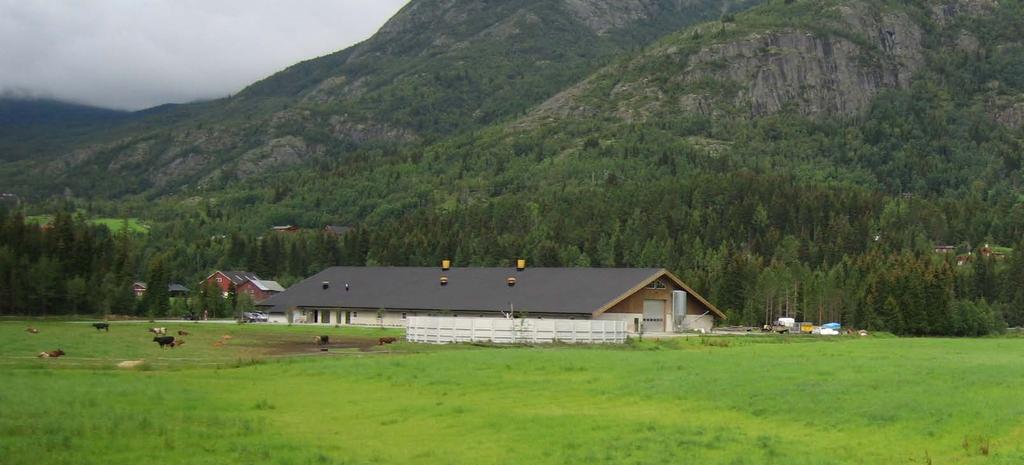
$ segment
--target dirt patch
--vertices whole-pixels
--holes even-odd
[[[318,345],[312,341],[312,337],[301,336],[262,338],[259,345],[267,355],[279,355],[328,353],[335,351],[349,349],[356,349],[360,351],[368,351],[377,345],[377,339],[365,337],[348,337],[331,335],[329,344]]]

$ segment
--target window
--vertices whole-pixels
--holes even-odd
[[[404,311],[401,315],[401,319],[403,320],[407,319],[407,313],[405,312]]]
[[[656,280],[648,285],[646,288],[649,289],[666,289],[666,285],[660,280]]]
[[[358,316],[358,312],[352,312],[352,316],[353,318],[357,318]]]
[[[221,277],[217,277],[216,280],[217,283],[222,283],[222,279]]]

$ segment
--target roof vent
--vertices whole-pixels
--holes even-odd
[[[349,291],[349,283],[345,283],[345,288],[346,292]]]
[[[524,259],[517,259],[516,262],[516,269],[517,271],[521,271],[525,270],[526,266],[526,260]]]
[[[322,284],[322,289],[325,290],[329,289],[330,285],[331,284],[327,281],[323,281]]]
[[[516,286],[515,285],[518,280],[514,277],[508,277],[507,280],[507,285],[510,287]]]
[[[441,286],[445,286],[448,284],[448,280],[447,276],[441,276],[439,280]]]
[[[447,259],[441,261],[441,269],[445,271],[449,270],[451,267],[451,261]]]

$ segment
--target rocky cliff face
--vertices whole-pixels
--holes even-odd
[[[1015,96],[1001,96],[993,98],[988,104],[989,112],[994,121],[1005,126],[1010,129],[1017,130],[1024,129],[1024,95],[1017,95]]]
[[[903,15],[886,15],[876,20],[859,16],[848,10],[844,15],[850,28],[859,32],[868,41],[860,43],[841,37],[796,30],[775,31],[753,34],[741,40],[707,47],[691,57],[677,79],[688,85],[710,80],[736,83],[738,90],[730,103],[756,116],[775,113],[792,104],[802,115],[852,115],[862,112],[881,89],[906,87],[922,63],[920,27]],[[680,108],[686,109],[685,100]]]
[[[806,116],[847,116],[862,113],[881,90],[889,88],[905,88],[923,64],[922,27],[902,12],[875,13],[862,6],[845,4],[834,8],[826,17],[838,18],[835,23],[801,27],[793,25],[768,26],[754,32],[740,33],[749,25],[728,23],[706,26],[678,35],[678,39],[653,50],[624,67],[604,71],[607,75],[628,75],[635,69],[652,70],[635,79],[621,79],[608,91],[608,99],[616,104],[614,114],[628,122],[664,113],[696,113],[706,115],[728,113],[747,114],[754,117],[772,114],[789,107]],[[584,83],[580,87],[560,94],[542,105],[532,118],[582,116],[596,112],[585,103],[595,92]],[[693,37],[701,35],[730,35],[728,40],[702,40],[707,44],[693,47]]]

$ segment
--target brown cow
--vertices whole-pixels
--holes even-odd
[[[62,349],[58,349],[55,351],[48,351],[39,353],[38,356],[40,358],[56,358],[65,355],[65,353]]]
[[[171,344],[171,346],[172,348],[180,346],[185,344],[186,341],[181,339],[175,339]]]
[[[398,338],[394,337],[380,337],[378,341],[378,345],[390,344],[396,342]]]
[[[38,334],[39,332],[39,330],[33,327],[28,327],[25,331],[32,334]]]
[[[182,330],[180,330],[176,333],[180,336],[185,336],[190,335],[190,333],[186,331]]]

